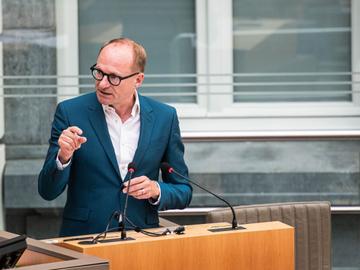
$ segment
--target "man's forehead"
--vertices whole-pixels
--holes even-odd
[[[133,52],[133,48],[131,44],[126,43],[114,42],[116,43],[111,43],[104,47],[100,53],[103,51],[107,50],[116,51],[120,51]]]
[[[125,60],[126,59],[133,59],[133,50],[131,46],[127,44],[123,44],[115,43],[114,44],[110,44],[103,48],[100,53],[98,57],[98,59],[104,57],[108,56],[106,55],[111,55],[111,57],[114,57]]]

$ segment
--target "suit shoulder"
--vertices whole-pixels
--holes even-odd
[[[144,105],[149,105],[153,110],[158,111],[165,113],[176,113],[176,109],[174,107],[167,104],[163,103],[151,98],[147,97],[141,96],[140,100],[142,99],[144,103]]]
[[[97,100],[97,98],[95,92],[90,92],[92,93],[87,93],[61,102],[58,104],[67,108],[72,108],[77,107],[75,108],[80,108],[91,105],[92,104],[96,104]]]

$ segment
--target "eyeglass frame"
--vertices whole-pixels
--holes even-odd
[[[104,76],[106,76],[108,81],[111,85],[116,86],[120,85],[121,81],[127,79],[136,75],[140,74],[140,72],[136,72],[129,75],[125,76],[124,77],[112,74],[109,74],[104,72],[100,69],[96,68],[96,65],[98,64],[95,64],[90,67],[91,73],[91,74],[95,80],[99,81],[103,80]],[[115,77],[119,79],[119,83],[117,84],[112,83],[110,79],[110,76]],[[101,79],[99,79],[94,76],[94,72],[95,70],[103,75]]]

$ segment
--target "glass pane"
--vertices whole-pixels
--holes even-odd
[[[194,40],[195,22],[195,5],[193,0],[178,1],[174,0],[157,0],[146,2],[139,0],[124,0],[120,1],[112,0],[100,1],[88,0],[79,2],[79,42],[80,74],[89,74],[89,67],[95,63],[99,47],[106,41],[121,36],[131,38],[143,45],[147,51],[148,59],[144,84],[140,91],[144,94],[156,93],[155,98],[168,102],[196,102],[195,86],[185,87],[177,85],[183,83],[195,83],[195,77],[180,77],[179,75],[195,73],[195,44]],[[190,94],[178,96],[165,96],[171,94],[175,95],[180,92]],[[93,83],[92,79],[81,82],[88,85]],[[80,92],[92,91],[92,89],[84,88]],[[170,77],[169,74],[176,74]]]
[[[351,101],[351,27],[350,23],[351,15],[350,0],[322,0],[316,1],[300,0],[233,0],[233,21],[234,73],[241,73],[234,77],[235,86],[234,102],[261,102],[338,101]],[[243,73],[262,73],[248,75]]]

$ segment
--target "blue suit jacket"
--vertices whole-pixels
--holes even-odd
[[[52,126],[49,150],[38,180],[38,189],[41,196],[47,200],[52,200],[59,196],[68,186],[67,197],[60,234],[62,236],[96,233],[104,230],[111,215],[114,210],[122,210],[125,197],[121,190],[122,182],[113,147],[109,134],[102,106],[98,101],[95,93],[91,93],[59,103],[57,107]],[[181,140],[177,115],[175,109],[169,106],[139,95],[140,109],[140,134],[138,146],[133,160],[137,168],[134,176],[144,175],[153,180],[159,180],[159,167],[162,161],[168,162],[178,171],[187,176],[188,171],[183,158],[184,148]],[[161,199],[158,206],[151,205],[148,200],[138,200],[130,196],[128,203],[127,217],[136,225],[142,228],[156,227],[159,223],[157,211],[175,208],[183,208],[189,205],[192,194],[191,186],[183,180],[172,175],[168,176],[163,175],[163,181],[159,183],[161,190]],[[57,170],[56,159],[59,148],[58,139],[62,131],[70,126],[77,126],[83,130],[83,134],[88,140],[74,153],[70,165],[63,170]],[[112,226],[116,226],[117,222],[113,221]],[[128,180],[129,174],[124,180]]]

